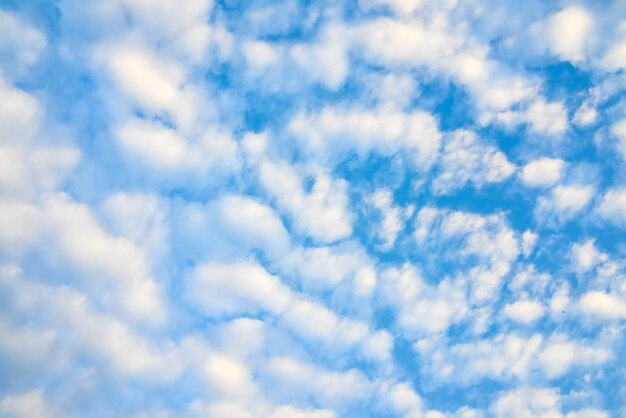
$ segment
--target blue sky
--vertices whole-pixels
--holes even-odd
[[[353,1],[129,0],[0,1],[0,417],[323,418],[357,417],[456,418],[503,417],[597,418],[625,416],[626,389],[626,3],[622,1],[368,0]]]

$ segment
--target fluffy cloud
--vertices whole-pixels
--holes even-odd
[[[622,228],[626,228],[626,189],[611,189],[604,194],[600,203],[597,209],[597,212],[600,217],[610,223],[618,226]]]
[[[561,398],[557,390],[550,388],[524,388],[503,393],[490,407],[490,411],[497,417],[510,417],[519,418],[529,416],[562,417],[569,418],[585,417],[594,418],[606,417],[606,412],[596,409],[588,408],[572,411],[564,415],[561,408]]]
[[[209,173],[214,175],[231,173],[237,170],[240,164],[238,156],[237,145],[227,133],[216,131],[208,131],[195,141],[188,141],[175,130],[166,127],[158,123],[137,119],[131,119],[120,126],[116,132],[116,138],[122,149],[132,157],[158,172],[163,171],[174,173],[182,171],[196,172],[202,175]]]
[[[612,126],[611,130],[612,134],[616,137],[618,141],[616,145],[616,149],[622,156],[622,158],[626,160],[626,120],[621,120]]]
[[[370,200],[373,207],[379,211],[381,218],[379,231],[376,233],[376,237],[380,242],[379,248],[384,251],[390,250],[394,245],[399,233],[404,228],[403,214],[400,208],[396,207],[393,203],[393,197],[390,191],[382,189],[378,189],[373,193]]]
[[[472,183],[479,188],[486,184],[503,182],[515,172],[515,166],[507,159],[506,155],[493,146],[481,143],[474,132],[466,131],[460,131],[455,133],[445,142],[440,163],[441,169],[432,186],[435,193],[444,194],[454,190],[462,188],[468,183]]]
[[[6,77],[17,77],[25,72],[26,69],[36,63],[47,44],[46,35],[16,15],[4,10],[0,10],[0,51],[0,61],[2,65],[1,74]]]
[[[385,17],[370,20],[358,27],[357,45],[361,47],[365,56],[372,61],[392,68],[406,66],[417,69],[426,68],[436,73],[451,77],[468,87],[476,99],[478,108],[487,112],[503,111],[533,95],[536,89],[533,82],[519,76],[506,74],[506,70],[487,57],[487,48],[471,34],[450,26],[452,22],[441,15],[437,7],[426,8],[425,16],[413,19],[393,19]]]
[[[136,333],[124,322],[105,314],[99,313],[84,295],[71,289],[54,287],[26,281],[20,271],[4,268],[1,276],[3,292],[12,296],[13,301],[2,310],[8,311],[16,318],[29,318],[33,323],[34,330],[43,333],[44,339],[38,338],[40,346],[32,346],[34,351],[43,349],[49,355],[57,353],[56,360],[61,368],[66,361],[65,356],[76,359],[86,355],[95,364],[105,364],[107,372],[115,375],[147,377],[159,381],[167,381],[176,376],[180,369],[177,359],[171,347],[166,344],[160,346]],[[18,362],[22,355],[19,350],[14,350],[13,355]],[[40,367],[44,367],[45,362],[50,361],[50,357],[46,356],[41,359]],[[100,337],[104,335],[108,337],[104,340]]]
[[[582,311],[592,315],[596,315],[601,318],[614,319],[626,318],[626,302],[623,297],[599,291],[591,291],[582,296],[580,303]]]
[[[594,243],[594,240],[586,240],[588,241],[578,244],[572,244],[571,255],[574,270],[579,273],[586,273],[598,265],[608,260],[608,256],[597,249]]]
[[[47,219],[54,237],[54,244],[59,257],[63,257],[76,272],[76,285],[98,295],[99,302],[111,309],[120,309],[131,316],[148,321],[161,321],[166,315],[165,304],[158,284],[150,270],[149,260],[145,252],[128,240],[112,236],[104,230],[86,206],[70,201],[64,196],[51,198],[45,208]]]
[[[313,156],[336,162],[342,160],[352,151],[363,158],[373,152],[388,156],[401,151],[406,152],[408,160],[418,168],[426,168],[432,165],[439,149],[441,137],[435,118],[428,113],[419,111],[408,113],[386,108],[369,110],[363,109],[349,109],[333,107],[328,107],[313,115],[299,114],[290,123],[290,130],[300,141],[304,150]]]
[[[522,169],[520,175],[522,181],[527,185],[533,187],[551,186],[556,183],[561,179],[565,165],[564,161],[556,158],[540,158],[526,164]]]
[[[203,205],[195,203],[187,203],[175,206],[174,211],[172,232],[175,249],[183,254],[186,259],[231,258],[238,254],[247,254],[253,251],[261,251],[269,257],[274,258],[283,254],[290,248],[290,237],[280,217],[268,206],[253,198],[235,195],[227,195]]]
[[[333,343],[330,352],[358,348],[364,357],[375,360],[385,360],[389,357],[390,341],[386,333],[372,333],[366,323],[339,316],[321,304],[293,291],[277,277],[271,275],[259,265],[241,262],[227,265],[205,264],[194,270],[185,287],[185,298],[195,309],[213,318],[228,317],[235,314],[256,315],[268,314],[280,320],[280,324],[297,337],[312,342],[328,341]]]
[[[513,334],[500,334],[491,338],[446,346],[446,341],[422,339],[415,343],[417,353],[430,359],[426,368],[436,381],[466,386],[485,378],[500,381],[508,381],[512,379],[519,379],[523,380],[533,372],[538,371],[549,379],[561,377],[574,367],[596,367],[606,363],[612,356],[612,352],[600,347],[590,347],[584,342],[571,341],[559,335],[555,335],[545,341],[539,333],[526,337]]]
[[[323,173],[317,174],[310,192],[304,189],[304,180],[293,167],[285,163],[275,163],[265,162],[260,167],[260,181],[276,201],[279,208],[287,212],[293,220],[296,227],[299,231],[321,243],[333,242],[350,236],[352,232],[352,221],[348,206],[348,201],[346,190],[346,183],[340,180],[336,180]]]
[[[530,103],[523,111],[511,111],[503,112],[498,115],[498,120],[506,126],[511,127],[526,123],[533,133],[543,134],[548,136],[559,137],[568,129],[568,121],[567,110],[562,102],[547,102],[543,99],[538,99]]]
[[[388,303],[399,311],[397,321],[401,330],[409,335],[414,335],[443,332],[454,323],[463,320],[468,311],[468,305],[463,288],[448,281],[443,281],[436,286],[428,285],[414,268],[406,266],[401,269],[391,269],[383,273],[381,285]]]
[[[585,209],[590,202],[595,193],[595,188],[591,185],[580,185],[574,184],[572,185],[560,185],[555,187],[548,195],[542,196],[537,200],[537,205],[535,209],[535,215],[538,219],[550,224],[561,223],[568,221]]]
[[[282,284],[278,278],[267,273],[262,267],[252,264],[241,263],[232,265],[218,265],[212,264],[204,265],[198,268],[188,282],[186,290],[186,297],[205,314],[218,317],[232,315],[236,313],[253,314],[263,311],[268,311],[274,313],[282,313],[294,297],[289,289]]]
[[[579,61],[585,58],[585,50],[590,40],[590,36],[593,29],[594,19],[590,12],[583,7],[571,6],[561,10],[550,17],[546,23],[548,45],[551,51],[559,56],[563,59],[573,61]]]
[[[342,372],[333,372],[295,359],[282,357],[269,359],[262,372],[275,384],[276,394],[282,397],[300,399],[308,397],[333,405],[340,405],[365,399],[372,390],[371,384],[359,371],[353,370]]]
[[[364,281],[371,280],[365,277],[358,279],[364,275],[374,274],[373,280],[375,284],[376,278],[371,266],[372,262],[362,249],[350,243],[344,245],[301,248],[295,248],[289,253],[277,260],[272,266],[278,269],[282,274],[296,278],[301,282],[304,289],[308,290],[331,289],[335,288],[341,283],[351,278]],[[365,282],[362,286],[368,286]]]
[[[504,315],[514,321],[526,324],[530,324],[540,318],[544,312],[543,306],[538,301],[524,300],[520,300],[506,305],[503,310]]]
[[[80,152],[69,144],[58,141],[51,141],[49,137],[51,132],[46,132],[43,127],[45,123],[45,112],[40,102],[33,96],[9,84],[4,80],[0,78],[0,135],[3,139],[0,150],[0,191],[5,197],[12,196],[23,198],[32,198],[42,191],[54,190],[64,181],[67,175],[77,163],[80,157]]]
[[[0,413],[4,416],[9,416],[17,418],[24,418],[28,417],[37,418],[51,418],[59,415],[52,410],[56,408],[50,406],[43,397],[41,391],[31,391],[4,398],[0,403]]]
[[[451,259],[465,260],[463,267],[453,273],[459,276],[456,288],[469,285],[471,302],[479,304],[484,303],[494,297],[500,287],[502,279],[510,270],[513,262],[519,255],[519,237],[512,231],[500,215],[483,216],[471,213],[424,207],[418,213],[416,219],[415,236],[419,245],[427,252],[429,247],[426,243],[435,237],[446,243],[447,250],[440,253],[441,261],[446,262]]]

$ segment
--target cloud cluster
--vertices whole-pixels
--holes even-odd
[[[452,418],[509,417],[606,418],[625,414],[626,246],[626,99],[626,8],[623,1],[597,2],[374,0],[343,2],[168,0],[63,0],[55,2],[7,2],[0,5],[0,377],[0,417],[95,417],[324,418],[355,417]]]

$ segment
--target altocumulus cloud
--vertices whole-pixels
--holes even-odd
[[[102,417],[315,418],[365,417],[444,418],[513,417],[605,418],[626,415],[626,93],[626,3],[622,1],[368,0],[343,1],[137,0],[59,0],[51,2],[6,0],[0,2],[0,418]]]

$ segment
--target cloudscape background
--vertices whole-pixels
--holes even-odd
[[[189,0],[1,0],[0,13],[0,416],[13,418],[100,417],[316,418],[365,417],[504,417],[597,418],[626,416],[626,1],[409,0],[299,1]]]

